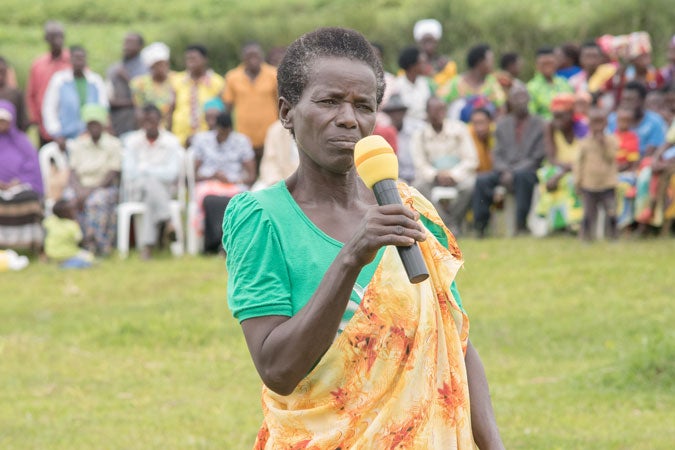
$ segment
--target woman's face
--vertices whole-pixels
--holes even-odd
[[[555,129],[562,130],[567,130],[572,128],[573,124],[573,110],[567,111],[554,111],[553,116],[552,123]]]
[[[306,157],[319,167],[333,173],[344,174],[350,171],[354,165],[354,145],[360,139],[371,134],[375,124],[377,106],[376,95],[376,77],[372,68],[362,62],[343,58],[322,58],[315,60],[310,71],[308,82],[297,104],[292,107],[284,98],[280,99],[280,113],[282,122],[286,128],[293,129],[298,146]]]
[[[8,132],[9,132],[11,126],[10,121],[4,119],[0,119],[0,134],[4,134]]]
[[[474,112],[471,117],[471,124],[476,134],[479,138],[484,139],[489,136],[491,122],[490,118],[486,114],[482,112]]]
[[[170,67],[168,61],[159,61],[155,63],[150,67],[151,76],[156,79],[165,79],[168,75]]]

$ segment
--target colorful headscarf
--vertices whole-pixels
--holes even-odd
[[[573,111],[576,100],[575,94],[571,93],[559,93],[554,96],[551,102],[550,107],[551,112],[560,112]]]

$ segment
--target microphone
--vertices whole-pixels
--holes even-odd
[[[354,157],[357,172],[367,186],[373,190],[379,205],[398,204],[403,205],[396,183],[398,176],[398,160],[389,143],[382,137],[378,135],[372,135],[363,138],[356,143]],[[398,252],[411,283],[416,284],[428,278],[429,273],[417,242],[410,246],[397,246]]]

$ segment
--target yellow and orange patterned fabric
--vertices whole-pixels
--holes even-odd
[[[410,284],[395,247],[387,247],[357,311],[316,366],[289,396],[280,396],[264,386],[262,394],[264,421],[256,440],[255,449],[473,449],[468,386],[464,359],[468,340],[469,320],[453,297],[450,287],[463,261],[454,237],[443,225],[433,206],[413,189],[400,183],[399,190],[405,203],[445,230],[450,242],[447,249],[430,234],[420,246],[430,273],[429,279],[416,285]]]

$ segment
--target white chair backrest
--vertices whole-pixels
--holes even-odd
[[[51,171],[51,161],[53,160],[56,166],[60,170],[68,167],[68,160],[66,154],[62,152],[56,142],[51,142],[44,145],[39,151],[39,162],[43,184],[45,191],[45,193],[49,184],[49,178]]]

